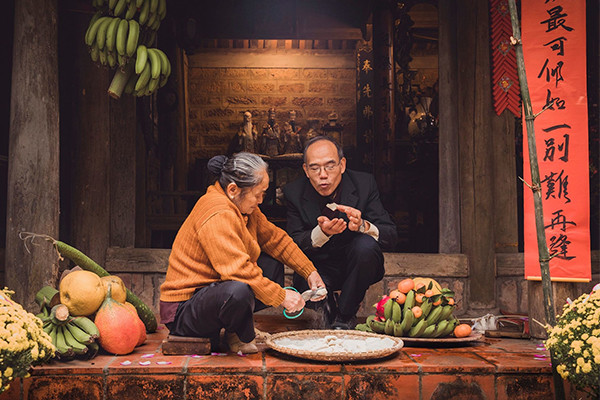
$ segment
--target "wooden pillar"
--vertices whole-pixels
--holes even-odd
[[[59,223],[59,107],[57,40],[57,0],[22,0],[15,2],[14,37],[11,97],[7,206],[6,273],[6,285],[16,292],[14,299],[30,310],[35,310],[33,298],[36,291],[46,284],[55,284],[56,272],[52,262],[56,257],[52,246],[38,246],[31,253],[27,252],[19,235],[21,230],[57,236]]]
[[[515,115],[506,109],[500,116],[493,115],[491,121],[493,134],[491,138],[493,153],[493,163],[494,179],[493,184],[495,253],[513,253],[518,252],[517,184],[521,184],[517,177],[515,153]]]
[[[110,242],[110,192],[111,160],[110,156],[111,142],[111,109],[107,92],[112,75],[108,69],[99,67],[91,61],[86,47],[82,40],[92,14],[83,14],[67,10],[66,15],[72,24],[78,23],[72,29],[70,37],[65,37],[72,49],[72,62],[77,66],[74,79],[73,101],[71,109],[72,117],[76,121],[70,134],[73,148],[72,169],[72,185],[71,235],[66,240],[100,264],[104,264],[106,250]]]
[[[124,94],[118,101],[110,97],[109,104],[110,120],[109,118],[110,140],[109,188],[110,194],[110,246],[135,247],[136,197],[136,101],[134,96]]]
[[[385,0],[377,0],[374,5],[373,24],[374,96],[374,157],[375,173],[384,206],[388,209],[393,209],[392,205],[394,200],[394,149],[395,145],[394,84],[393,49],[393,20],[390,3]]]
[[[494,239],[493,157],[492,138],[494,133],[490,122],[493,115],[491,92],[488,3],[476,0],[458,0],[456,9],[461,11],[457,13],[458,63],[458,118],[460,173],[461,217],[461,251],[469,257],[469,289],[468,306],[472,309],[489,309],[495,306],[495,270]]]
[[[458,105],[456,98],[459,89],[458,84],[457,31],[457,0],[446,0],[438,3],[439,25],[439,110],[440,114],[439,141],[439,253],[461,253],[460,187],[459,170],[459,135],[458,128],[459,122]]]

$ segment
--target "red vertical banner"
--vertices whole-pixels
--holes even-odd
[[[550,276],[553,281],[591,281],[589,180],[588,129],[586,70],[586,0],[528,0],[521,3],[522,29],[522,39],[526,74],[530,92],[533,114],[539,113],[546,105],[548,109],[534,120],[538,162],[539,166],[546,238],[550,256]],[[541,280],[540,264],[537,243],[533,197],[531,189],[524,185],[524,223],[525,279]],[[530,167],[526,132],[524,132],[524,181],[531,183]]]

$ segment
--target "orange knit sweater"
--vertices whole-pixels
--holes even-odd
[[[200,198],[178,232],[173,244],[165,281],[161,286],[160,300],[167,302],[181,302],[191,298],[196,288],[207,286],[214,282],[233,280],[248,283],[257,298],[265,304],[278,307],[285,298],[285,290],[276,283],[263,276],[262,271],[256,263],[261,250],[287,265],[306,278],[316,269],[312,263],[285,232],[268,221],[262,212],[258,209],[248,216],[242,215],[217,182],[208,188],[207,193]]]

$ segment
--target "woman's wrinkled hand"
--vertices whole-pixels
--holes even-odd
[[[315,291],[319,288],[323,288],[326,287],[321,277],[318,273],[317,271],[313,271],[307,278],[307,282],[311,290]],[[311,301],[315,302],[323,300],[326,298],[327,294],[324,295],[320,297],[311,299]]]
[[[294,313],[298,312],[304,308],[305,302],[302,297],[298,292],[289,289],[285,289],[285,298],[281,305],[285,308],[288,313]]]

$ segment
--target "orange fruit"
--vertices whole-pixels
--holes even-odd
[[[454,298],[448,298],[448,304],[450,305],[454,305],[455,303],[455,302]]]
[[[427,288],[429,288],[430,283],[431,285],[431,290],[433,290],[434,294],[440,294],[442,289],[441,285],[438,282],[431,278],[419,277],[414,277],[413,280],[417,286],[419,283],[423,283],[423,285]]]
[[[406,299],[406,295],[400,292],[397,298],[395,299],[398,304],[403,305],[405,303]]]
[[[424,295],[423,293],[417,293],[416,292],[415,297],[416,302],[421,303],[423,303]]]
[[[422,282],[417,282],[415,285],[415,290],[421,289],[420,288],[425,286],[426,285]]]
[[[414,282],[410,277],[399,282],[397,287],[400,292],[405,294],[409,292],[410,290],[414,289]]]
[[[466,324],[458,324],[454,329],[454,336],[458,338],[462,337],[466,337],[470,335],[472,330],[470,325]]]
[[[440,297],[438,300],[432,303],[433,306],[437,306],[441,304],[442,303],[442,299]]]
[[[426,290],[425,293],[425,297],[429,297],[428,298],[433,296],[434,294],[433,290],[429,289],[430,290]]]
[[[401,294],[397,289],[393,289],[395,290],[390,291],[389,296],[390,298],[395,299],[397,298],[399,294]]]
[[[419,306],[414,306],[411,310],[415,318],[419,318],[422,316],[423,312],[421,307]]]

